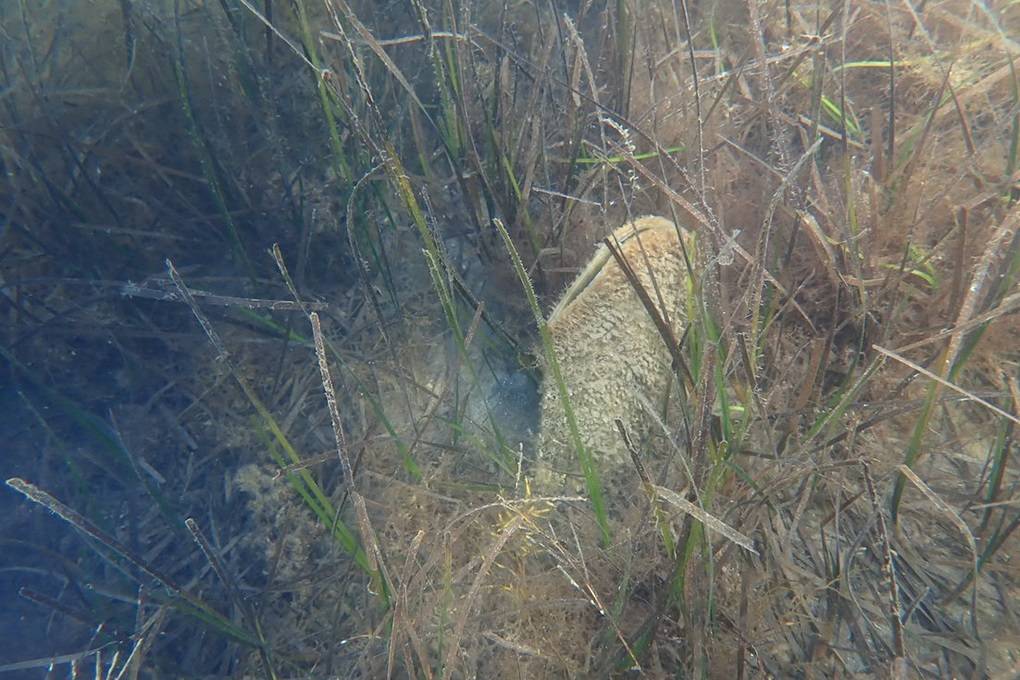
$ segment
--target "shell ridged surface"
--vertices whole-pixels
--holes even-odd
[[[671,372],[671,356],[654,322],[618,263],[601,244],[587,267],[567,291],[549,318],[549,331],[583,443],[589,450],[600,475],[611,478],[616,471],[632,472],[633,464],[614,422],[618,417],[626,424],[633,440],[639,441],[647,434],[649,418],[638,394],[657,407],[663,402]],[[617,229],[614,235],[621,244],[622,254],[657,307],[672,326],[678,338],[686,321],[686,304],[690,283],[676,228],[672,222],[658,217],[642,217]],[[543,385],[538,453],[539,469],[536,478],[539,489],[553,491],[563,487],[564,474],[580,470],[557,385],[548,374]],[[691,237],[685,233],[685,245],[692,245]]]

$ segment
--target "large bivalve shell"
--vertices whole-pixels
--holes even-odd
[[[618,263],[603,243],[555,307],[548,321],[554,348],[583,443],[591,453],[596,469],[607,484],[621,471],[637,479],[630,456],[614,422],[621,418],[635,442],[643,442],[652,422],[646,406],[662,407],[671,376],[671,355],[657,326]],[[693,238],[686,232],[679,232],[672,222],[658,217],[641,217],[615,230],[614,235],[624,258],[679,339],[686,324],[690,279],[678,235],[682,233],[688,254],[693,258]],[[544,493],[562,490],[566,478],[576,479],[573,489],[583,487],[576,450],[573,446],[558,387],[548,373],[543,383],[536,483]]]

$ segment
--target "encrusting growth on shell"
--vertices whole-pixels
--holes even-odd
[[[611,478],[616,471],[631,471],[630,457],[614,422],[620,418],[636,442],[648,433],[649,417],[640,397],[657,407],[663,403],[671,370],[671,356],[658,328],[628,279],[604,243],[552,311],[548,323],[556,355],[583,443],[589,450],[600,476]],[[624,258],[659,311],[679,338],[686,320],[686,308],[690,282],[676,226],[666,219],[651,216],[639,218],[620,227],[613,234]],[[536,482],[538,488],[549,493],[563,487],[564,473],[579,471],[577,454],[572,442],[558,388],[547,375],[543,387]],[[693,258],[693,238],[683,231],[688,252]]]

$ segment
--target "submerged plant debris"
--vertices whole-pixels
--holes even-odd
[[[884,3],[624,1],[554,3],[187,0],[14,0],[0,4],[0,426],[3,463],[0,669],[7,677],[524,678],[1020,677],[1020,511],[1017,430],[1020,419],[1020,4],[1006,0]],[[658,215],[654,236],[620,243],[628,222]]]

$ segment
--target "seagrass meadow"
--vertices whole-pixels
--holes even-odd
[[[1014,0],[547,0],[5,0],[0,17],[0,474],[0,675],[15,678],[1020,678],[1020,5]]]

